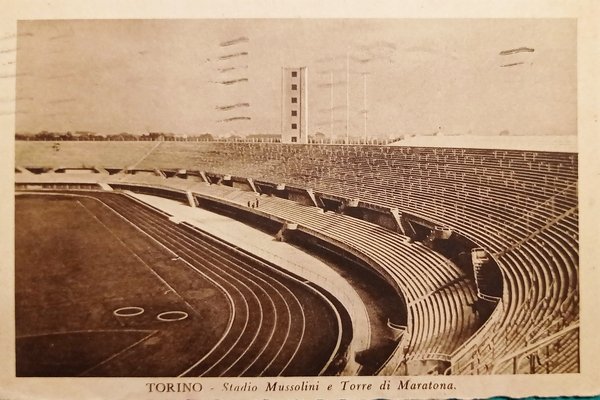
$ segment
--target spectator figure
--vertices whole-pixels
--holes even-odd
[[[248,200],[247,205],[250,209],[251,205],[251,202],[249,201]]]
[[[258,208],[259,204],[259,200],[257,197],[256,202],[256,208]]]

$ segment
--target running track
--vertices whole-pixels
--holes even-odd
[[[323,374],[340,350],[342,334],[342,323],[338,310],[327,298],[305,283],[202,232],[189,227],[171,222],[167,215],[129,197],[112,193],[85,192],[85,196],[95,198],[184,262],[187,266],[213,283],[228,299],[230,308],[228,325],[217,343],[208,353],[199,355],[198,360],[181,372],[179,376],[289,376]],[[315,295],[322,308],[314,311]],[[312,300],[308,300],[307,292],[311,292]]]

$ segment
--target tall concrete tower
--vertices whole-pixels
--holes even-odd
[[[307,101],[308,95],[307,67],[302,67],[294,68],[282,67],[281,91],[282,95],[281,114],[281,131],[283,143],[308,143],[308,105]]]

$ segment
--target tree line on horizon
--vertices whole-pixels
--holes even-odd
[[[93,132],[82,131],[70,132],[54,132],[45,130],[37,133],[22,133],[18,132],[14,135],[16,140],[41,140],[50,141],[54,140],[67,141],[137,141],[144,140],[148,141],[167,140],[197,140],[208,141],[215,140],[213,136],[209,133],[191,136],[180,136],[173,133],[153,132],[149,132],[145,134],[138,135],[125,132],[114,134],[108,134],[104,135]]]

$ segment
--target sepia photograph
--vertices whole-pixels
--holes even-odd
[[[2,73],[14,79],[14,95],[0,105],[13,104],[14,129],[8,132],[13,172],[7,182],[13,216],[11,252],[10,323],[11,380],[76,378],[116,387],[109,378],[133,378],[139,392],[101,398],[156,398],[160,395],[215,398],[255,395],[264,398],[325,398],[334,394],[347,398],[458,398],[472,375],[486,379],[576,379],[584,371],[581,327],[590,311],[580,317],[580,199],[592,182],[581,183],[580,153],[588,147],[582,137],[578,50],[581,28],[576,17],[515,18],[289,17],[255,18],[221,15],[209,18],[17,18],[14,32],[0,37]],[[9,392],[7,399],[32,398]]]

